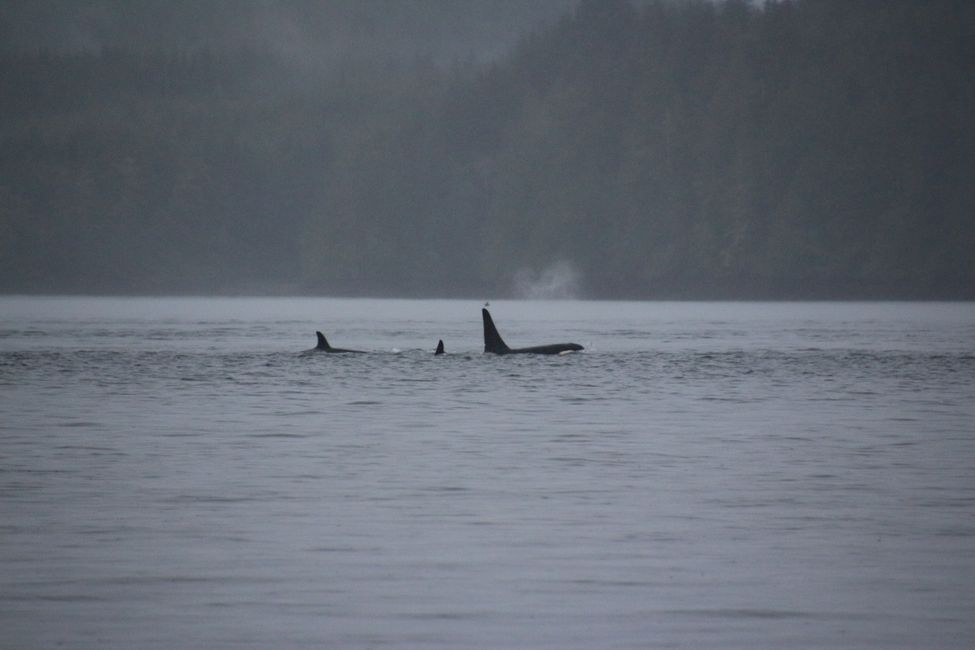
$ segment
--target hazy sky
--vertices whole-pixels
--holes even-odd
[[[502,52],[525,33],[555,20],[574,6],[578,0],[480,0],[467,2],[436,0],[191,0],[0,0],[0,41],[5,49],[77,51],[119,46],[199,47],[226,44],[249,44],[270,45],[289,55],[318,56],[373,50],[377,52],[399,52],[405,50],[435,57],[474,56],[482,59]]]

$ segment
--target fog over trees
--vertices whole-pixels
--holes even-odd
[[[531,294],[532,277],[560,292],[591,298],[975,298],[975,4],[966,0],[770,0],[764,3],[692,0],[514,0],[182,1],[117,0],[8,2],[0,5],[0,291],[30,293],[295,293],[345,295],[498,297]]]

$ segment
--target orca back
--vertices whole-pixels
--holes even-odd
[[[562,343],[512,349],[503,340],[497,330],[492,318],[487,310],[482,308],[482,315],[484,327],[485,353],[504,354],[561,354],[575,351],[584,350],[583,346],[573,343]]]
[[[328,342],[324,335],[320,331],[316,331],[317,340],[317,344],[314,349],[319,351],[331,353],[350,353],[359,354],[364,352],[360,350],[337,348],[332,347]]]

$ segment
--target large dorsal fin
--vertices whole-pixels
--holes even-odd
[[[317,344],[316,349],[326,350],[330,350],[331,347],[325,337],[320,331],[316,331],[317,339]]]
[[[484,333],[485,352],[500,354],[508,353],[510,349],[505,343],[498,332],[491,316],[487,309],[482,308],[482,314]]]
[[[437,347],[435,351],[435,355],[441,355],[445,353],[444,344],[442,340],[442,339],[437,342],[438,343]]]

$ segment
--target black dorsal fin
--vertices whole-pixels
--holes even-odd
[[[438,343],[435,353],[435,355],[441,355],[445,353],[444,344],[442,340],[439,340]]]
[[[317,339],[317,344],[316,349],[328,350],[332,348],[327,341],[324,335],[320,331],[316,331]]]
[[[484,333],[485,352],[500,354],[505,354],[511,350],[505,343],[498,332],[491,316],[487,309],[482,309],[482,314]]]

